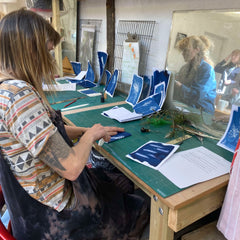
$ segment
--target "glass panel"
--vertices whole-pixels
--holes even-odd
[[[64,11],[61,12],[60,17],[61,32],[61,36],[63,36],[62,47],[62,57],[63,59],[66,55],[68,57],[70,61],[76,61],[76,39],[77,35],[76,33],[77,13],[77,0],[65,0],[63,1],[64,5]]]
[[[169,49],[166,63],[166,67],[171,73],[171,80],[168,91],[167,105],[185,112],[198,128],[216,136],[222,136],[223,132],[225,131],[230,114],[232,104],[240,105],[240,49],[240,35],[238,30],[240,25],[240,11],[235,10],[215,11],[203,10],[205,11],[177,11],[173,13],[173,18],[171,34],[169,44]]]

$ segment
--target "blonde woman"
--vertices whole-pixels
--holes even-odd
[[[180,70],[176,76],[175,87],[175,94],[174,98],[178,96],[177,100],[179,100],[194,108],[200,109],[208,113],[213,114],[214,112],[214,102],[216,95],[216,86],[215,73],[213,68],[206,60],[206,45],[200,37],[195,36],[191,36],[180,40],[177,46],[180,52],[181,52],[186,63]]]

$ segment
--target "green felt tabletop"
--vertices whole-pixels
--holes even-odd
[[[102,147],[106,150],[137,176],[164,198],[176,193],[182,190],[175,185],[158,171],[145,166],[131,160],[125,156],[150,140],[162,142],[165,143],[173,139],[165,138],[166,134],[170,131],[170,125],[155,126],[147,124],[147,120],[143,119],[129,122],[121,123],[115,120],[107,118],[101,115],[101,112],[112,107],[107,107],[109,108],[97,109],[89,111],[66,115],[68,119],[78,126],[89,127],[96,123],[100,123],[105,126],[115,126],[124,127],[126,132],[130,132],[132,136],[110,143],[105,143]],[[203,146],[225,158],[229,161],[231,161],[233,154],[230,152],[216,145],[217,140],[206,138],[205,137],[202,144],[196,137],[192,137],[181,144],[178,151],[186,150],[200,146]],[[150,128],[150,132],[143,133],[140,131],[141,127]],[[130,110],[132,110],[131,106],[125,103],[124,107]]]
[[[82,99],[78,99],[76,102],[68,106],[68,107],[72,107],[79,106],[79,108],[85,107],[89,107],[93,106],[102,105],[114,102],[123,101],[126,99],[126,96],[118,92],[116,92],[113,98],[109,96],[107,96],[107,98],[103,104],[101,101],[101,96],[97,96],[91,97],[81,93],[77,91],[58,91],[60,92],[55,92],[57,93],[53,95],[52,96],[50,92],[46,92],[47,97],[52,107],[56,110],[64,109],[64,106],[71,102],[71,100],[62,103],[54,104],[52,104],[59,101],[71,99],[79,97],[83,97]],[[97,87],[91,88],[92,90],[97,92],[98,93],[102,93],[103,89],[103,86],[101,86]],[[78,90],[82,89],[81,87],[77,87]]]

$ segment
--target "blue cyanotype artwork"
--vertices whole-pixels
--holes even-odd
[[[154,87],[155,87],[154,83],[153,74],[150,79],[150,89],[149,96],[150,96],[154,94]]]
[[[116,68],[112,76],[109,80],[105,88],[105,92],[110,96],[113,97],[114,95],[115,90],[117,85],[118,80],[119,72]]]
[[[165,82],[165,91],[166,93],[167,89],[169,81],[170,73],[169,75],[168,71],[164,70],[160,71],[156,70],[153,73],[153,79],[154,89],[155,87],[155,86],[162,82]]]
[[[164,81],[155,86],[154,93],[153,97],[160,107],[161,108],[164,102],[166,97],[165,87],[165,83]]]
[[[131,134],[127,132],[119,132],[115,135],[111,136],[111,138],[109,142],[107,143],[109,143],[125,138],[131,136]]]
[[[85,81],[86,80],[93,82],[95,81],[95,75],[92,67],[90,63],[90,61],[88,61],[88,67],[87,72],[85,77]]]
[[[150,78],[146,77],[148,76],[143,76],[143,87],[141,95],[139,101],[143,100],[144,99],[149,96],[150,92],[151,84]]]
[[[91,89],[87,89],[85,90],[81,90],[81,94],[82,93],[86,95],[90,94],[97,93],[97,92]]]
[[[73,68],[75,75],[78,75],[81,71],[81,63],[79,62],[74,61],[70,61],[71,64]]]
[[[80,82],[77,84],[85,88],[91,88],[96,86],[96,84],[91,81],[87,80],[84,80]]]
[[[153,168],[157,170],[174,152],[178,149],[179,145],[166,144],[159,142],[154,141],[150,141],[140,147],[135,151],[125,156],[137,162],[149,167]]]
[[[161,93],[165,93],[165,82],[160,82],[162,83],[157,84],[154,89],[154,94]]]
[[[234,153],[237,143],[239,139],[240,125],[240,107],[233,104],[231,112],[231,116],[230,116],[227,128],[223,136],[217,144],[218,145],[224,148],[229,151],[233,152]]]
[[[138,102],[141,95],[141,94],[143,87],[143,78],[135,74],[134,73],[132,82],[131,86],[128,97],[127,96],[126,102],[130,104],[131,106],[135,106],[137,102]]]
[[[91,88],[96,86],[95,82],[94,84],[95,79],[95,75],[92,67],[90,63],[90,61],[88,61],[88,67],[87,71],[80,71],[78,75],[74,78],[70,78],[70,77],[67,78],[69,82],[76,83],[76,84],[86,88]]]
[[[106,75],[106,79],[105,90],[111,78],[111,72],[107,70],[105,70]]]
[[[133,108],[136,113],[144,115],[143,116],[143,117],[157,112],[161,109],[159,105],[154,98],[158,96],[153,95],[137,103]],[[156,94],[159,95],[161,94]]]
[[[151,85],[150,94],[148,95],[153,95],[155,92],[155,87],[160,84],[160,83],[165,82],[165,94],[167,91],[170,75],[169,72],[165,70],[159,71],[160,70],[155,70],[153,73],[153,74],[151,78]]]
[[[106,64],[108,58],[108,54],[105,52],[98,51],[97,53],[98,55],[99,64],[100,72],[99,79],[97,85],[99,86],[103,77],[104,72]]]

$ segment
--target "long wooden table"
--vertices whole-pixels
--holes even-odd
[[[94,123],[99,122],[106,125],[111,125],[122,126],[127,131],[132,133],[131,137],[108,144],[104,144],[102,148],[95,143],[94,147],[111,162],[140,188],[151,198],[150,233],[149,240],[169,240],[174,238],[174,233],[179,231],[201,218],[221,207],[224,197],[229,178],[228,174],[222,176],[193,186],[183,190],[179,189],[166,179],[158,172],[141,165],[130,160],[125,157],[125,152],[131,149],[125,150],[127,142],[134,149],[150,139],[168,142],[164,137],[164,132],[158,135],[153,133],[144,135],[137,130],[144,124],[139,120],[134,122],[121,124],[111,119],[107,119],[99,114],[102,111],[108,109],[116,105],[121,105],[126,103],[118,100],[117,102],[111,102],[74,110],[63,112],[67,123],[82,126],[90,126]],[[182,147],[186,141],[186,146],[193,144],[193,146],[201,143],[193,143],[198,140],[192,138],[183,142]],[[182,137],[170,141],[170,143],[177,143],[182,141]],[[216,145],[204,140],[206,146]],[[225,151],[224,154],[230,156]],[[190,136],[186,136],[188,139]],[[151,181],[153,178],[153,184]]]
[[[208,181],[203,183],[198,184],[165,198],[158,194],[155,190],[150,187],[141,179],[134,174],[125,166],[105,150],[97,145],[94,147],[103,155],[107,158],[121,171],[129,178],[151,198],[150,232],[149,240],[172,240],[174,236],[174,232],[177,232],[188,226],[194,222],[221,207],[223,202],[224,197],[229,178],[228,174]]]

